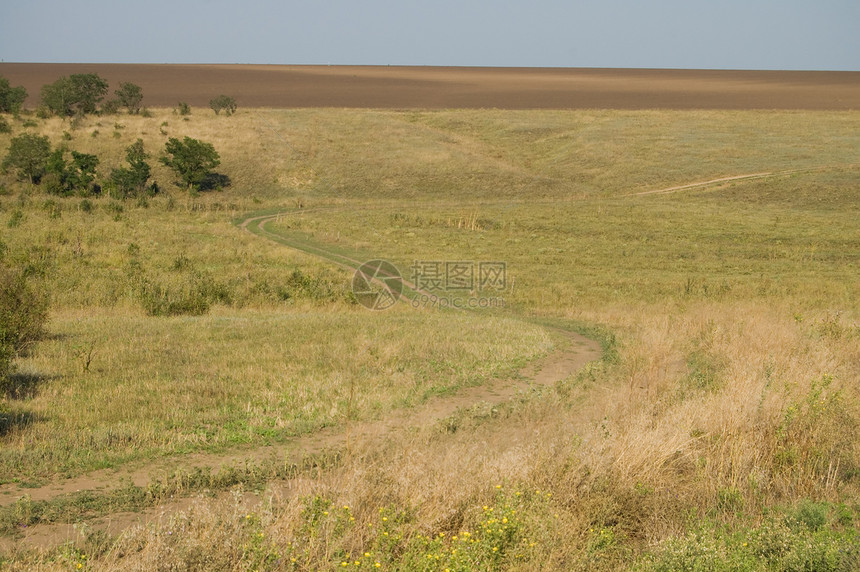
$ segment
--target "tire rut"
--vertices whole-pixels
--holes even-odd
[[[96,493],[114,490],[119,483],[144,487],[157,480],[163,480],[178,470],[214,469],[271,460],[298,462],[312,455],[335,449],[363,448],[390,433],[438,423],[461,410],[479,404],[499,405],[532,388],[553,385],[576,373],[588,363],[602,358],[602,348],[596,341],[576,333],[549,327],[556,332],[558,339],[555,350],[545,357],[535,360],[510,378],[493,380],[485,384],[463,388],[453,395],[430,398],[415,407],[396,409],[387,413],[384,418],[351,423],[330,427],[277,444],[237,450],[222,454],[197,453],[139,464],[129,464],[117,469],[102,470],[32,488],[10,484],[0,485],[0,506],[11,505],[26,496],[32,501],[48,501],[66,495],[87,491]],[[190,505],[190,498],[175,498],[161,505],[136,513],[117,513],[88,519],[90,529],[104,530],[114,535],[134,525],[161,519]],[[30,547],[46,548],[64,543],[81,533],[73,524],[37,524],[28,528],[20,540],[0,539],[0,548],[8,548],[19,543]],[[237,224],[240,228],[251,231],[250,226],[255,226],[259,237],[274,239],[278,236],[264,229],[263,225],[281,215],[251,216]],[[350,258],[348,264],[331,259],[339,255],[321,250],[317,255],[347,268],[358,261]],[[417,291],[421,291],[405,279],[403,284]],[[281,490],[291,490],[288,482]]]

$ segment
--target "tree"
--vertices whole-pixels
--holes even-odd
[[[27,97],[27,90],[22,86],[12,88],[7,78],[0,76],[0,113],[18,113]]]
[[[45,173],[41,178],[40,182],[48,193],[62,195],[66,194],[65,190],[66,164],[63,148],[59,148],[51,152],[46,162]]]
[[[143,97],[142,88],[138,85],[128,82],[120,82],[120,88],[115,91],[121,105],[127,108],[129,114],[139,114],[141,104]]]
[[[42,181],[48,193],[68,196],[75,192],[82,194],[87,194],[94,191],[95,172],[99,162],[97,156],[75,151],[71,152],[72,158],[71,162],[66,162],[64,148],[57,148],[48,158],[45,175]]]
[[[175,171],[182,182],[187,185],[189,190],[200,190],[210,176],[211,170],[220,165],[220,157],[211,144],[199,141],[186,136],[182,141],[171,137],[166,144],[165,149],[167,155],[161,157],[161,162]]]
[[[139,139],[126,149],[126,157],[129,167],[123,167],[112,169],[110,178],[114,193],[120,198],[138,195],[146,190],[151,171],[151,167],[146,160],[149,156],[145,151],[143,141]],[[158,188],[154,183],[149,189],[152,194],[156,193]]]
[[[84,113],[96,113],[98,104],[108,92],[108,82],[93,72],[89,74],[74,74],[68,77],[72,81],[73,92],[75,95],[77,111]]]
[[[56,115],[65,116],[70,116],[74,114],[73,105],[73,96],[71,83],[67,77],[63,77],[50,84],[44,85],[41,89],[41,103],[47,110]]]
[[[20,178],[28,178],[31,184],[37,184],[46,170],[48,160],[51,153],[49,140],[47,136],[41,136],[25,133],[11,139],[9,152],[3,162],[4,169],[12,168],[16,170]]]
[[[73,74],[67,77],[62,77],[53,83],[44,85],[41,91],[42,104],[50,111],[57,115],[71,117],[78,113],[84,114],[96,112],[98,104],[108,92],[108,82],[93,72],[88,74]]]
[[[218,116],[221,110],[224,110],[228,116],[232,115],[236,110],[237,107],[235,99],[229,96],[221,95],[209,101],[210,102],[210,106]]]

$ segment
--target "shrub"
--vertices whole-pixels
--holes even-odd
[[[120,101],[116,99],[110,99],[103,103],[100,110],[102,115],[113,115],[117,114],[121,105]]]
[[[37,341],[43,337],[47,318],[47,296],[27,280],[24,273],[7,267],[0,261],[0,378],[4,378],[9,373],[12,359],[17,355],[24,353]]]
[[[136,259],[130,268],[129,275],[131,282],[136,284],[139,299],[146,313],[151,316],[202,315],[208,312],[213,303],[232,304],[232,294],[228,287],[218,282],[209,274],[195,270],[191,261],[186,256],[181,256],[174,260],[170,273],[157,280],[147,275]]]
[[[22,86],[12,88],[7,78],[0,76],[0,112],[17,114],[20,110],[27,97],[27,90]]]
[[[147,314],[151,316],[202,315],[207,313],[211,304],[207,298],[192,281],[175,287],[146,281],[142,285],[139,292],[142,305]]]
[[[175,138],[170,138],[165,147],[166,155],[160,158],[163,164],[173,169],[183,183],[187,185],[189,190],[195,191],[205,188],[205,184],[212,176],[211,171],[221,163],[219,155],[212,145],[186,136],[182,141]]]
[[[28,179],[33,184],[37,184],[45,172],[51,151],[48,136],[40,136],[28,133],[24,133],[12,139],[8,153],[3,163],[3,167],[15,169],[20,179]]]
[[[138,85],[128,82],[120,82],[120,88],[114,91],[118,98],[118,103],[127,108],[129,114],[135,114],[139,113],[143,97],[142,88]]]
[[[121,216],[124,211],[122,204],[112,201],[105,205],[104,206],[104,210],[109,213],[113,215],[113,220],[117,221],[121,220]]]
[[[235,113],[237,107],[235,99],[229,96],[223,95],[219,95],[219,96],[210,100],[210,106],[217,115],[223,110],[229,116]]]
[[[76,193],[85,194],[95,192],[95,172],[99,162],[98,158],[94,155],[71,151],[72,158],[71,162],[66,162],[63,148],[58,148],[50,155],[47,165],[47,172],[42,181],[47,193],[66,196]]]
[[[117,198],[126,198],[130,196],[138,196],[147,191],[153,195],[158,191],[157,185],[153,184],[147,190],[147,183],[150,176],[151,168],[146,160],[149,156],[145,151],[143,141],[139,139],[126,149],[126,158],[129,166],[112,169],[110,176],[111,195]]]

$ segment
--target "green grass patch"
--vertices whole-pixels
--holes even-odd
[[[705,521],[683,536],[666,540],[659,547],[640,558],[635,570],[654,572],[685,570],[733,571],[742,570],[767,572],[774,571],[804,571],[841,572],[860,568],[860,538],[856,529],[857,511],[844,505],[834,505],[806,500],[780,514],[767,517],[758,525],[727,526]]]
[[[9,425],[3,437],[7,446],[0,453],[0,478],[5,481],[25,475],[75,474],[89,469],[120,464],[135,459],[201,450],[220,450],[229,446],[277,442],[324,427],[343,423],[348,410],[353,420],[379,418],[392,408],[418,403],[430,396],[504,376],[550,347],[550,339],[538,328],[503,319],[485,319],[467,315],[451,316],[407,310],[378,313],[361,308],[334,312],[307,308],[302,312],[223,311],[206,316],[176,317],[147,317],[140,314],[105,310],[96,316],[75,313],[54,315],[51,336],[21,368],[30,378],[30,389],[14,401],[19,422]]]

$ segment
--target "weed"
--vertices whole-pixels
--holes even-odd
[[[19,226],[24,218],[24,214],[22,210],[18,209],[12,211],[7,222],[8,229],[15,228]]]
[[[839,572],[854,569],[860,562],[860,553],[857,534],[854,530],[843,531],[822,526],[816,530],[788,526],[773,519],[769,519],[754,528],[743,526],[736,530],[727,529],[712,522],[706,523],[685,536],[666,541],[657,551],[640,559],[636,569],[646,571],[705,570],[723,571],[744,570],[815,570]]]

